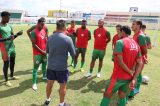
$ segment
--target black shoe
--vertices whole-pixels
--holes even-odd
[[[49,106],[50,101],[48,101],[46,100],[43,105],[44,106]]]
[[[133,100],[134,98],[134,96],[128,96],[128,100]]]

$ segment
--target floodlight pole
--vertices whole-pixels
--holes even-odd
[[[60,8],[59,13],[61,19],[61,14],[62,4],[62,0],[60,0],[60,6],[59,4]]]

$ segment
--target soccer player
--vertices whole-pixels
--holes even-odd
[[[112,49],[113,51],[116,43],[116,40],[117,42],[120,38],[121,40],[121,35],[120,30],[122,26],[119,24],[117,25],[116,26],[116,30],[117,34],[115,34],[112,40]]]
[[[71,22],[71,26],[67,28],[68,36],[71,37],[71,38],[73,42],[75,48],[76,35],[76,31],[75,22],[73,19]],[[73,61],[74,63],[74,59],[72,59],[71,66],[74,66]]]
[[[59,93],[60,98],[60,102],[59,106],[70,106],[69,104],[65,103],[64,104],[64,99],[66,94],[67,86],[68,76],[69,78],[69,73],[67,67],[68,51],[71,55],[73,59],[75,55],[75,49],[71,38],[65,35],[64,32],[66,27],[65,22],[64,20],[60,20],[56,22],[56,32],[51,35],[48,40],[47,45],[47,52],[49,56],[48,59],[47,77],[48,81],[47,82],[46,93],[47,99],[44,104],[46,106],[48,106],[50,102],[52,89],[54,82],[56,81],[58,82],[60,86]]]
[[[132,31],[134,32],[133,39],[137,42],[140,47],[141,52],[142,56],[142,60],[143,64],[141,71],[143,70],[144,64],[148,62],[146,57],[147,53],[147,45],[146,38],[144,34],[141,30],[142,26],[142,21],[133,21],[132,26]],[[131,99],[133,99],[135,95],[135,94],[139,93],[140,87],[140,85],[142,81],[142,74],[140,73],[137,80],[137,84],[135,89],[131,91],[131,92],[128,97]]]
[[[146,25],[143,24],[142,27],[142,29],[141,29],[143,33],[144,33],[146,38],[147,46],[148,49],[152,49],[150,37],[146,34],[145,29],[146,31]]]
[[[27,30],[27,34],[30,40],[31,40],[31,33],[37,26],[38,25],[33,25],[32,27]],[[39,71],[42,70],[42,66],[38,68]],[[42,17],[39,19],[44,20],[46,19]],[[48,29],[46,25],[43,26],[48,30]],[[48,31],[47,32],[47,35],[46,35],[48,39]]]
[[[99,20],[98,23],[98,27],[95,31],[94,29],[94,40],[95,38],[94,43],[94,49],[92,54],[92,58],[90,66],[90,72],[86,75],[84,76],[88,77],[92,76],[93,69],[95,64],[96,59],[99,59],[99,64],[97,76],[99,78],[101,74],[100,74],[103,63],[103,59],[105,55],[106,51],[106,47],[107,45],[110,41],[110,32],[105,29],[104,26],[104,22],[103,20]]]
[[[47,60],[46,51],[47,35],[48,31],[46,27],[44,27],[45,18],[44,20],[44,18],[40,18],[38,21],[38,22],[35,29],[31,32],[31,36],[30,37],[32,42],[33,52],[33,59],[34,65],[32,75],[33,76],[32,83],[33,84],[32,87],[33,90],[37,90],[37,84],[36,86],[37,80],[36,82],[37,75],[37,71],[39,67],[40,64],[42,63],[43,78],[41,79],[46,79],[46,70]]]
[[[123,39],[117,41],[114,50],[113,55],[114,53],[114,66],[112,76],[108,83],[107,81],[106,88],[104,94],[104,96],[101,102],[100,106],[109,106],[110,100],[114,93],[115,93],[118,91],[119,98],[118,102],[118,106],[125,106],[126,104],[126,98],[125,98],[129,89],[134,89],[137,78],[141,70],[142,65],[142,61],[141,56],[140,49],[138,45],[133,39],[128,37],[131,33],[131,29],[127,26],[122,26],[121,31]]]
[[[8,40],[10,41],[1,42],[0,45],[1,52],[4,65],[3,66],[3,71],[5,79],[5,83],[7,86],[11,86],[10,80],[9,82],[8,80],[8,69],[10,66],[10,75],[11,79],[18,79],[19,77],[14,76],[15,59],[16,57],[15,44],[14,46],[13,40]],[[3,11],[1,14],[2,19],[0,25],[0,38],[4,39],[12,36],[13,34],[14,36],[12,28],[8,23],[10,19],[10,13],[6,11]]]
[[[91,38],[91,32],[87,29],[89,28],[86,28],[87,21],[86,20],[82,20],[82,24],[81,27],[76,30],[76,35],[77,39],[76,44],[76,56],[74,62],[74,69],[76,67],[79,54],[81,54],[81,72],[85,71],[84,70],[83,68],[85,60],[85,56],[88,44],[88,42]]]

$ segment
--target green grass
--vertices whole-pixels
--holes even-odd
[[[0,70],[1,68],[0,75],[0,106],[39,106],[43,103],[46,98],[45,93],[46,81],[42,81],[42,72],[38,72],[38,89],[35,93],[31,88],[32,82],[32,65],[33,67],[32,58],[32,49],[31,44],[26,34],[26,30],[31,26],[25,25],[18,25],[14,26],[13,25],[14,33],[22,29],[24,30],[24,35],[18,38],[14,41],[16,46],[17,57],[16,60],[15,75],[20,76],[20,79],[18,80],[11,81],[13,87],[7,87],[4,85],[4,81],[2,68],[3,64],[2,59],[0,59]],[[111,47],[111,43],[108,44],[104,61],[104,64],[102,70],[102,77],[98,79],[94,76],[90,79],[86,79],[82,76],[89,70],[89,64],[90,64],[93,47],[93,35],[92,39],[89,43],[87,52],[85,65],[84,69],[87,70],[83,73],[81,72],[77,72],[71,75],[68,84],[68,88],[66,97],[65,101],[66,101],[72,104],[72,106],[98,106],[102,98],[104,89],[106,82],[110,77],[112,72],[113,66],[111,59],[112,52]],[[145,67],[143,71],[143,75],[149,76],[150,80],[149,85],[141,85],[141,93],[136,96],[136,98],[128,103],[128,106],[160,106],[160,98],[159,100],[160,95],[159,90],[160,90],[159,75],[160,67],[159,59],[160,49],[158,45],[160,45],[160,36],[158,36],[157,41],[157,46],[148,52],[149,62]],[[58,106],[59,100],[58,90],[59,86],[56,82],[53,87],[52,96],[51,106]],[[115,94],[111,102],[111,106],[116,106],[117,100],[117,94]],[[55,25],[48,25],[49,30],[50,34],[55,30]],[[108,31],[110,31],[112,36],[115,34],[115,29],[109,26]],[[149,31],[148,29],[147,33],[152,36],[151,37],[152,42],[155,31]],[[98,62],[97,62],[94,69],[94,75],[96,75]],[[88,28],[93,32],[96,27],[92,26]],[[80,62],[79,60],[76,70],[80,70]],[[72,70],[71,66],[68,70]],[[71,61],[69,58],[69,63]]]

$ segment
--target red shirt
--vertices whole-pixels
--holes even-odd
[[[126,64],[129,69],[134,70],[136,64],[136,60],[139,58],[141,58],[140,51],[140,49],[137,43],[131,38],[125,37],[127,38],[123,38],[122,40],[122,44],[120,41],[118,41],[114,51],[114,67],[112,77],[113,79],[126,80],[131,80],[132,78],[132,76],[124,70],[122,69],[118,63],[117,57],[115,57],[119,54],[121,54],[123,56],[123,60],[125,64]]]
[[[47,35],[46,27],[44,27],[40,32],[37,27],[36,27],[34,31],[36,35],[35,36],[35,43],[41,50],[46,51],[46,46],[47,40],[46,33]],[[40,52],[36,49],[33,47],[33,54],[36,55],[41,55],[41,52]]]
[[[67,29],[67,30],[69,34],[70,35],[75,33],[76,32],[76,28],[74,27],[70,27],[68,28]]]
[[[146,42],[145,43],[144,40],[146,41],[146,39],[145,37],[142,42],[142,40],[140,41],[139,42],[138,37],[140,37],[140,35],[144,35],[145,36],[143,32],[141,31],[137,32],[135,35],[134,33],[133,39],[137,42],[140,47],[140,49],[148,45],[146,45]],[[143,62],[145,60],[145,56],[147,56],[145,55],[143,56],[142,57]],[[141,43],[143,42],[143,44]],[[142,53],[142,52],[141,51],[141,53]]]
[[[76,47],[81,48],[87,48],[88,44],[89,34],[89,30],[86,28],[87,29],[79,28],[77,30],[77,36]]]
[[[97,28],[94,33],[94,39],[95,37],[94,44],[94,49],[103,50],[105,50],[107,45],[106,40],[107,42],[107,34],[106,36],[107,32],[105,28]]]
[[[114,36],[112,42],[112,49],[114,49],[116,42],[120,39],[122,38],[118,36],[118,34],[117,34],[115,35]]]

